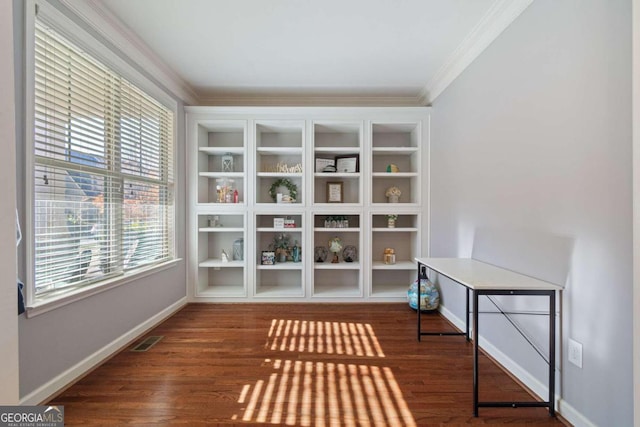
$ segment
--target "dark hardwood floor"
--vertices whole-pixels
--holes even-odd
[[[163,335],[163,339],[146,352],[132,352],[127,348],[59,395],[49,403],[65,406],[65,425],[213,425],[228,424],[315,426],[422,426],[449,424],[472,424],[563,425],[543,408],[480,408],[479,418],[472,417],[472,344],[459,337],[424,337],[420,343],[416,339],[415,313],[404,304],[191,304],[146,335]],[[482,356],[480,362],[480,400],[534,400],[531,396],[488,358]],[[452,328],[439,314],[424,315],[423,330],[440,330]]]

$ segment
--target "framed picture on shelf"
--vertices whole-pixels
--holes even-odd
[[[353,154],[351,155],[346,155],[336,156],[335,159],[336,172],[341,173],[352,173],[359,172],[359,154]]]
[[[261,258],[261,264],[264,265],[274,265],[275,263],[275,252],[271,251],[262,251]]]
[[[316,157],[315,162],[315,172],[320,173],[320,172],[324,172],[324,169],[328,166],[335,166],[335,161],[334,159],[322,158]]]
[[[328,203],[343,203],[343,182],[327,182],[326,187],[326,197]]]

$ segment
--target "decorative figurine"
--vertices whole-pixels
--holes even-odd
[[[327,249],[323,246],[318,246],[314,248],[314,256],[315,262],[320,263],[324,262],[326,260],[328,253]]]
[[[400,197],[402,193],[400,189],[396,186],[392,186],[387,189],[385,194],[388,199],[389,204],[390,203],[398,203]]]
[[[396,263],[396,259],[395,250],[392,248],[385,248],[384,252],[384,256],[383,260],[384,264],[392,265]]]
[[[358,257],[358,253],[356,247],[352,245],[346,245],[342,253],[342,256],[345,261],[349,263],[357,261]]]
[[[337,236],[329,240],[329,251],[333,253],[334,254],[333,258],[331,262],[334,263],[339,263],[339,256],[338,254],[342,251],[343,247],[342,240],[338,237]]]
[[[299,245],[297,240],[295,240],[294,245],[292,248],[292,261],[295,262],[301,262],[301,248]]]
[[[234,159],[232,154],[230,153],[226,153],[226,154],[222,156],[222,171],[225,172],[234,172]]]

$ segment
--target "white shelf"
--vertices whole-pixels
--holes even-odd
[[[390,232],[394,233],[401,232],[415,232],[419,231],[418,228],[414,227],[397,227],[393,228],[385,227],[377,227],[372,229],[373,232]]]
[[[259,177],[268,177],[279,178],[283,177],[288,178],[301,178],[303,175],[303,173],[278,172],[277,172],[258,172],[256,175]]]
[[[303,291],[300,285],[273,285],[263,284],[256,288],[256,297],[266,297],[270,298],[287,297],[299,297],[303,296]]]
[[[314,206],[318,207],[329,208],[333,210],[338,209],[342,212],[343,207],[344,208],[353,207],[355,208],[360,207],[363,205],[360,203],[313,203]]]
[[[412,154],[418,152],[418,147],[373,147],[371,152],[378,153],[382,153],[403,154]]]
[[[202,177],[211,178],[244,178],[244,173],[242,172],[199,172],[198,176]]]
[[[370,175],[375,178],[383,177],[384,178],[410,178],[419,176],[420,175],[416,172],[374,172]]]
[[[300,147],[257,147],[255,151],[259,154],[272,155],[289,155],[302,154],[304,150]]]
[[[197,229],[200,232],[214,232],[218,233],[223,232],[221,233],[228,232],[243,232],[245,228],[235,227],[205,227]]]
[[[246,291],[242,285],[221,285],[210,286],[205,289],[198,290],[196,294],[199,297],[246,297]]]
[[[291,232],[299,232],[303,231],[301,227],[287,228],[283,228],[263,227],[259,227],[255,229],[258,232],[284,232],[282,233]]]
[[[206,154],[211,155],[223,155],[228,153],[238,155],[244,155],[245,151],[244,147],[199,147],[199,151]]]
[[[361,150],[360,149],[359,147],[337,146],[335,147],[315,147],[315,153],[348,153],[359,154]]]
[[[256,265],[256,270],[302,270],[303,266],[301,262],[297,263],[291,262],[286,262],[282,263],[277,263],[273,265]]]
[[[371,296],[374,298],[407,298],[407,293],[409,286],[409,282],[405,285],[391,284],[383,284],[375,285],[372,290]]]
[[[314,175],[317,178],[345,178],[349,179],[360,178],[361,174],[360,172],[315,172]]]
[[[375,270],[417,270],[417,263],[410,261],[398,261],[394,264],[386,264],[381,261],[372,261],[372,269]]]
[[[237,260],[235,261],[222,262],[222,259],[208,259],[203,261],[198,264],[199,267],[212,268],[243,268],[246,262]]]
[[[358,270],[361,268],[361,264],[357,261],[348,263],[349,262],[342,261],[338,263],[332,263],[329,261],[321,263],[315,262],[313,267],[318,270]],[[327,258],[329,259],[330,254]]]
[[[321,232],[333,233],[342,232],[359,232],[360,228],[355,227],[341,228],[330,228],[320,227],[316,227],[315,226],[314,231]]]
[[[314,288],[313,297],[328,297],[332,298],[349,297],[361,297],[361,292],[359,288],[352,286],[341,286],[339,283],[334,285],[319,285]]]

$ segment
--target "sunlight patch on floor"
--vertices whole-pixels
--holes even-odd
[[[313,321],[284,319],[272,319],[265,348],[276,351],[282,351],[318,353],[372,357],[385,357],[384,353],[370,324],[346,322]]]
[[[271,362],[274,372],[270,374],[267,381],[259,380],[252,386],[244,385],[238,403],[247,405],[243,407],[242,421],[283,425],[320,426],[344,425],[349,426],[417,426],[390,368],[367,365],[276,359]]]
[[[265,347],[272,351],[306,353],[314,353],[314,360],[292,360],[285,358],[265,359],[261,366],[271,370],[267,379],[261,379],[252,384],[244,385],[238,398],[242,421],[277,425],[326,426],[402,426],[415,427],[415,421],[390,368],[362,363],[339,363],[316,360],[320,354],[385,358],[384,353],[370,324],[348,322],[272,319]],[[235,414],[232,419],[237,420],[240,416]]]

